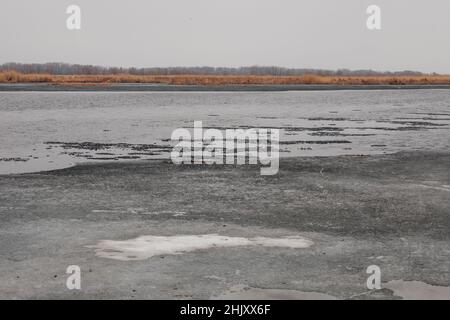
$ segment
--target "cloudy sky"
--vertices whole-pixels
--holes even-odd
[[[450,73],[450,0],[444,0],[269,0],[38,0],[0,0],[0,62],[62,62],[116,66],[150,67],[155,66],[220,66],[273,65],[304,68],[397,70],[409,69],[427,72]],[[369,31],[366,27],[366,8],[372,4],[380,5],[382,12],[382,31]],[[66,8],[72,4],[80,6],[82,13],[82,24],[80,31],[69,31],[66,27]]]

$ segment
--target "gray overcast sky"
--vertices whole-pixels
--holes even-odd
[[[235,0],[38,0],[0,0],[0,62],[63,62],[112,66],[133,66],[140,67],[163,66],[204,66],[278,65],[287,67],[336,69],[341,68],[357,69],[396,70],[410,69],[428,72],[450,73],[450,0]],[[71,4],[80,5],[82,12],[82,30],[69,32],[66,27],[66,7]],[[369,31],[366,27],[366,8],[371,4],[379,5],[382,10],[382,31]]]

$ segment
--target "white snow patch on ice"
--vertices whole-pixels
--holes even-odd
[[[298,236],[292,237],[273,238],[259,237],[250,238],[238,237],[231,237],[214,234],[208,234],[206,235],[190,235],[168,236],[141,236],[133,239],[121,241],[107,240],[102,240],[96,245],[87,247],[95,249],[96,255],[100,257],[124,261],[135,260],[143,260],[160,255],[179,254],[212,248],[225,247],[252,246],[277,247],[282,247],[296,249],[307,248],[314,244],[312,241]]]

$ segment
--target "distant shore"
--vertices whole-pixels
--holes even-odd
[[[251,74],[241,75],[217,74],[213,75],[205,74],[157,74],[153,75],[147,74],[139,75],[126,73],[120,74],[57,74],[35,73],[23,73],[15,71],[0,71],[0,91],[291,91],[328,90],[361,90],[404,89],[450,89],[450,75],[427,75],[326,75],[314,74],[292,75],[255,75]]]
[[[92,83],[74,84],[33,83],[0,83],[0,92],[35,91],[49,92],[53,91],[80,92],[156,92],[178,91],[190,92],[212,92],[216,91],[223,92],[234,92],[239,91],[246,92],[271,91],[275,92],[288,91],[321,91],[352,90],[410,90],[433,89],[450,89],[450,84],[430,84],[408,85],[393,85],[389,84],[385,85],[346,85],[324,84],[290,84],[286,85],[272,84],[228,85],[184,85],[162,84],[125,83],[105,84]]]

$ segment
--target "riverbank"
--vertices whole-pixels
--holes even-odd
[[[2,244],[0,251],[0,299],[20,298],[100,298],[207,299],[234,296],[247,298],[253,294],[270,298],[284,293],[293,298],[319,294],[342,299],[401,298],[401,293],[395,291],[395,281],[406,280],[405,288],[414,284],[426,292],[446,289],[450,284],[448,261],[450,257],[450,223],[448,216],[450,205],[450,153],[404,152],[390,155],[301,158],[282,159],[279,176],[261,177],[257,166],[176,166],[166,161],[146,161],[131,163],[87,164],[62,170],[31,174],[0,176],[0,236]],[[235,241],[248,241],[260,237],[267,239],[267,245],[223,246],[220,241],[214,246],[201,249],[191,248],[186,252],[177,252],[175,246],[162,253],[143,259],[119,248],[112,251],[125,257],[125,261],[102,256],[102,240],[130,241],[141,236],[165,236],[175,243],[182,234],[196,237],[217,234]],[[384,289],[367,293],[365,268],[374,264],[381,267]],[[82,291],[68,291],[65,286],[65,271],[68,265],[80,265],[82,272]],[[301,247],[291,247],[286,237],[302,237],[308,245]]]
[[[94,83],[76,84],[27,83],[16,83],[10,84],[0,83],[0,92],[32,92],[37,91],[50,92],[54,91],[61,92],[178,92],[244,92],[272,92],[295,91],[326,91],[349,90],[411,90],[434,89],[450,89],[450,84],[446,84],[438,85],[434,84],[412,85],[348,85],[318,84],[280,85],[188,85],[149,84],[130,83],[116,84],[98,84]]]

